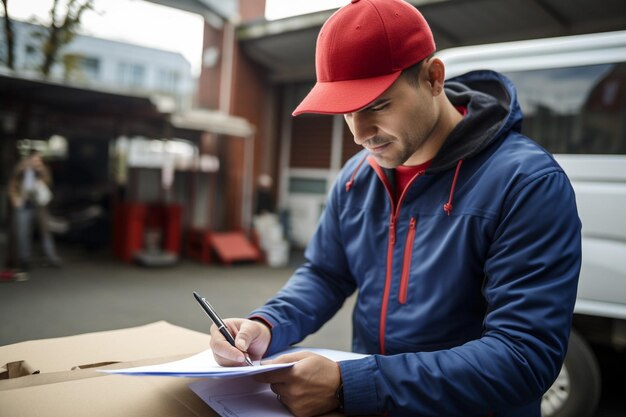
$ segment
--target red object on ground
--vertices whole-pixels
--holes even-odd
[[[260,250],[252,244],[243,232],[212,232],[209,237],[212,247],[215,251],[222,262],[226,264],[231,264],[238,261],[248,261],[259,262],[262,258]]]
[[[10,270],[4,270],[0,271],[0,282],[9,281],[13,281],[14,277],[14,272]]]
[[[210,238],[211,232],[199,229],[191,229],[188,233],[186,243],[186,255],[200,262],[209,263],[212,261],[212,251]]]
[[[147,205],[140,203],[121,203],[114,210],[114,255],[123,261],[131,262],[135,254],[144,248],[144,235],[147,230],[157,230],[161,232],[161,249],[177,254],[180,252],[181,240],[182,206],[173,204],[168,205],[154,204]]]
[[[133,255],[143,247],[144,233],[144,221],[146,214],[146,206],[138,203],[120,203],[114,210],[114,231],[113,248],[115,256],[126,262],[132,261]]]

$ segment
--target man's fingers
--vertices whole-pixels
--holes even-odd
[[[256,360],[260,359],[267,349],[270,341],[269,331],[265,325],[255,321],[246,320],[241,325],[235,337],[235,344],[237,348],[249,354],[252,358]]]
[[[273,364],[290,363],[297,362],[301,360],[305,359],[314,355],[316,355],[312,353],[307,351],[299,351],[301,352],[296,352],[288,354],[282,355],[274,359],[270,360],[266,360],[261,363],[263,364]]]
[[[283,393],[284,389],[284,387],[280,388],[285,384],[277,383],[271,383],[270,386],[271,391],[275,393],[275,394],[279,394]]]
[[[257,327],[247,322],[244,322],[238,332],[235,338],[235,344],[237,348],[243,351],[247,352],[249,348],[251,342],[257,337],[259,333]]]
[[[211,326],[211,341],[210,345],[216,359],[220,365],[227,366],[242,366],[246,361],[247,355],[253,360],[259,360],[266,351],[271,339],[271,334],[269,328],[263,324],[245,319],[231,318],[233,319],[226,319],[225,323],[228,327],[235,340],[235,346],[231,345],[218,330],[215,325]]]
[[[224,339],[214,342],[213,347],[213,351],[214,355],[218,357],[218,363],[221,365],[238,366],[245,362],[245,358],[243,353],[238,349],[230,345],[230,343]],[[220,362],[219,358],[224,359]]]
[[[213,353],[216,361],[220,366],[227,366],[231,367],[236,366],[242,366],[242,363],[235,361],[232,360],[221,356],[214,351]]]

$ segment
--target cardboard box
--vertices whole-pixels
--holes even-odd
[[[210,335],[173,325],[164,321],[132,328],[84,334],[75,336],[29,341],[0,347],[0,367],[9,362],[25,361],[42,373],[68,371],[75,367],[105,362],[128,362],[168,356],[187,354],[194,354],[209,348]]]
[[[187,387],[197,379],[157,377],[131,377],[103,374],[90,367],[94,365],[99,369],[126,367],[162,363],[186,357],[206,349],[209,345],[210,336],[163,322],[158,322],[140,327],[52,339],[31,341],[0,347],[0,368],[8,363],[21,364],[13,368],[16,373],[40,372],[36,374],[0,380],[0,415],[10,417],[66,416],[159,417],[218,416]],[[110,362],[119,362],[111,365],[101,365]]]
[[[59,338],[24,342],[0,347],[0,368],[5,367],[5,377],[9,377],[6,364],[11,363],[12,378],[0,380],[0,415],[6,417],[220,417],[209,406],[187,387],[199,378],[153,377],[113,375],[98,372],[94,369],[124,368],[169,362],[190,356],[208,348],[210,339],[209,335],[182,328],[165,322],[157,322],[145,326]],[[326,417],[340,416],[337,412]]]

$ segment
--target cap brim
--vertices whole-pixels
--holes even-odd
[[[370,78],[329,82],[317,82],[313,88],[292,113],[295,116],[305,113],[334,114],[344,114],[354,112],[366,106],[372,102],[391,86],[400,76],[401,70],[393,73]]]

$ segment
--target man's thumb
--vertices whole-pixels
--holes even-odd
[[[238,333],[235,339],[235,344],[237,348],[245,352],[248,348],[249,346],[249,342],[248,337],[247,335],[240,332],[241,333]]]

